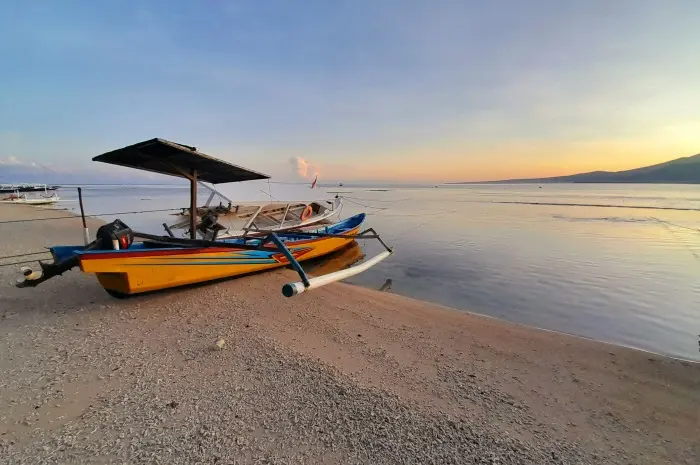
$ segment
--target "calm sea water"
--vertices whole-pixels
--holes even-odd
[[[342,217],[363,211],[369,214],[368,225],[376,228],[389,244],[395,246],[395,254],[374,268],[349,280],[353,283],[521,323],[699,361],[698,340],[700,329],[700,186],[636,185],[544,185],[475,185],[432,188],[388,188],[346,187],[332,189],[347,198]],[[169,186],[111,187],[104,186],[85,189],[85,203],[88,214],[182,207],[188,203],[187,188]],[[118,216],[136,230],[162,233],[161,223],[172,218],[165,211],[145,214],[123,214]],[[363,241],[361,250],[343,251],[335,257],[338,263],[352,262],[352,254],[372,256],[382,249],[373,241]],[[77,210],[74,191],[66,189],[60,195],[69,201],[61,206]]]

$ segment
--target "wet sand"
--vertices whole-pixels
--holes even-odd
[[[629,349],[512,324],[398,296],[339,283],[289,299],[281,295],[282,284],[296,278],[293,272],[281,270],[238,279],[118,300],[108,296],[93,277],[74,270],[32,289],[13,288],[18,266],[0,269],[0,463],[614,463],[695,463],[700,453],[700,365]],[[48,245],[83,242],[79,219],[0,224],[0,257],[38,250]],[[0,207],[0,221],[63,215],[59,212],[14,205]],[[226,340],[223,350],[214,350],[217,338]]]

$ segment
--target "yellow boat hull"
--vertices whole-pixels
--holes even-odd
[[[150,249],[127,250],[94,254],[83,254],[80,259],[80,267],[83,272],[96,274],[98,280],[103,287],[111,293],[127,295],[153,291],[243,275],[286,266],[290,263],[285,256],[270,245],[269,250],[250,250],[226,248],[169,249]],[[287,247],[298,261],[303,261],[326,255],[347,245],[355,239],[345,237],[322,237],[309,240],[300,240],[286,243]],[[358,233],[359,226],[344,233],[353,236]]]

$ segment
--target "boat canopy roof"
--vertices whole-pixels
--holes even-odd
[[[156,138],[96,156],[92,160],[117,165],[190,179],[195,171],[197,180],[208,182],[213,184],[268,179],[268,175],[254,171],[229,163],[199,152],[193,147],[158,138]]]

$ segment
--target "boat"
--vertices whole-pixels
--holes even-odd
[[[0,193],[11,193],[18,192],[22,193],[27,192],[44,192],[56,190],[59,186],[43,184],[34,184],[23,183],[19,184],[0,184]]]
[[[269,199],[265,201],[247,202],[235,202],[221,190],[200,181],[199,186],[211,192],[205,204],[197,209],[197,220],[196,231],[201,238],[209,240],[260,235],[260,231],[282,231],[303,228],[329,222],[331,218],[338,215],[342,209],[342,198],[338,196],[332,199],[302,200],[289,200],[283,201]],[[191,223],[190,213],[187,208],[173,215],[180,217],[174,224],[163,225],[167,233],[173,237],[180,237],[189,234]]]
[[[53,204],[59,201],[60,197],[55,193],[51,196],[29,197],[25,194],[21,194],[17,192],[11,194],[0,199],[0,204],[17,204],[40,205],[44,205]]]
[[[109,247],[112,239],[103,242],[101,247],[79,246],[59,246],[50,248],[55,263],[62,263],[77,257],[81,271],[88,273],[94,273],[102,286],[112,295],[123,296],[248,274],[289,265],[291,261],[273,244],[263,244],[263,239],[230,239],[213,242],[204,240],[202,244],[174,243],[150,237],[150,241],[132,242],[128,229],[118,223],[107,225],[109,230],[118,229],[117,234],[127,239],[127,247],[117,249]],[[361,214],[301,237],[293,232],[281,234],[277,236],[297,262],[311,259],[331,253],[345,246],[352,241],[365,217]],[[108,237],[104,231],[97,237]]]
[[[248,274],[291,265],[299,275],[300,281],[284,284],[281,294],[290,297],[363,272],[390,256],[393,251],[372,228],[360,231],[366,215],[361,213],[334,224],[280,231],[256,230],[256,236],[208,239],[197,239],[196,219],[198,215],[197,190],[200,181],[216,184],[258,179],[268,179],[267,175],[243,168],[201,153],[196,148],[162,139],[152,139],[95,157],[96,161],[185,178],[190,181],[190,238],[151,235],[134,231],[118,219],[99,228],[94,241],[83,245],[67,245],[50,247],[53,263],[39,262],[39,270],[23,266],[16,286],[22,288],[34,287],[77,266],[84,272],[95,274],[99,283],[112,296],[121,297]],[[301,265],[303,261],[327,255],[348,245],[357,239],[377,239],[386,249],[374,257],[354,266],[321,276],[309,277]]]

